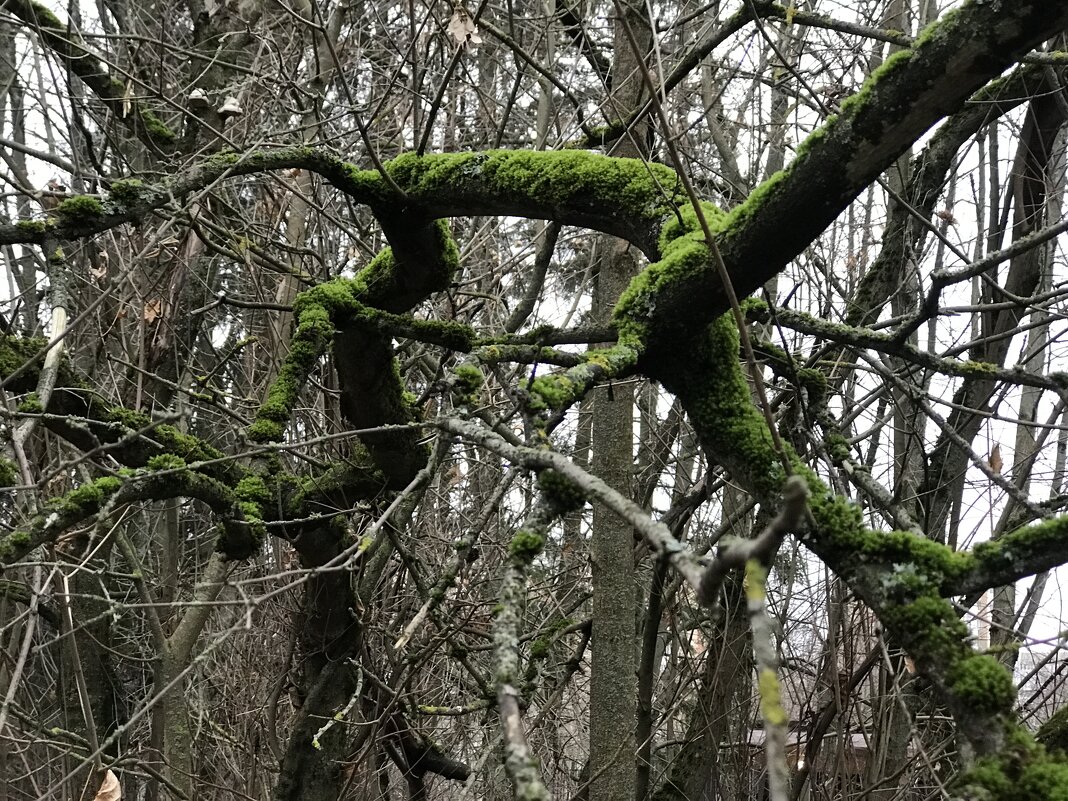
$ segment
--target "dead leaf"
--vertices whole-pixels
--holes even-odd
[[[463,481],[464,475],[459,463],[455,463],[446,471],[445,478],[447,487],[451,489]]]
[[[988,464],[991,470],[996,474],[1001,474],[1004,462],[1002,458],[999,444],[995,444],[989,455]]]
[[[957,221],[951,209],[947,208],[945,208],[935,211],[935,216],[952,226],[957,224]]]
[[[157,298],[147,302],[144,307],[143,314],[144,321],[150,324],[162,316],[163,310],[162,300]]]
[[[458,46],[462,47],[468,44],[477,45],[483,42],[470,15],[463,7],[456,6],[448,25],[446,31]]]
[[[100,788],[94,797],[94,801],[120,801],[121,797],[121,786],[115,774],[109,768],[106,773]]]

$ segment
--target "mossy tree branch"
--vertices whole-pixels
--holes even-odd
[[[807,482],[810,498],[811,522],[799,532],[801,540],[849,585],[876,613],[896,642],[906,648],[949,703],[964,735],[979,754],[995,754],[1004,744],[1015,696],[1011,677],[994,658],[975,653],[969,645],[969,632],[946,597],[951,592],[977,588],[980,578],[998,586],[1064,549],[1049,547],[1064,538],[1068,523],[1060,521],[1024,529],[1000,542],[977,548],[974,554],[957,553],[912,531],[872,532],[864,525],[860,509],[836,494],[791,452],[794,472]],[[787,480],[761,414],[753,405],[738,358],[738,335],[728,314],[709,327],[703,346],[674,361],[665,387],[676,394],[687,411],[702,445],[737,481],[763,503],[775,506]]]
[[[248,554],[242,543],[248,539],[249,529],[254,528],[254,521],[245,519],[237,494],[220,482],[191,470],[176,466],[176,459],[123,477],[104,477],[79,487],[47,504],[25,524],[0,538],[0,566],[13,564],[39,545],[52,541],[67,529],[103,511],[123,504],[183,497],[200,500],[220,516],[227,531],[222,537],[221,548],[231,548],[235,557],[242,558]]]
[[[769,179],[717,226],[717,242],[739,297],[756,290],[813,241],[850,202],[937,120],[959,108],[970,95],[1035,45],[1068,26],[1068,8],[1055,0],[1034,0],[1017,4],[969,3],[929,27],[910,50],[899,51],[872,74],[857,93],[843,102],[840,111],[800,145],[795,160],[783,171]],[[647,284],[656,281],[656,271],[673,273],[652,288],[633,294],[641,303],[620,309],[629,317],[646,324],[648,361],[655,363],[662,351],[677,349],[688,333],[697,330],[729,305],[709,261],[702,266],[694,253],[682,269],[662,262],[644,273]]]
[[[351,508],[356,502],[379,496],[386,479],[371,466],[365,454],[347,464],[304,479],[274,469],[265,478],[252,469],[244,468],[202,439],[155,422],[149,416],[103,403],[93,392],[81,386],[64,359],[58,370],[61,384],[52,395],[46,410],[37,410],[45,426],[86,453],[107,453],[131,472],[100,478],[52,501],[28,523],[0,538],[0,566],[15,562],[40,545],[52,541],[70,527],[120,504],[184,497],[202,501],[220,518],[223,528],[217,548],[230,559],[244,559],[256,549],[265,533],[265,521],[312,520],[325,508]],[[38,348],[42,341],[0,336],[0,380],[22,368],[22,372],[7,388],[14,393],[32,393],[42,366]]]

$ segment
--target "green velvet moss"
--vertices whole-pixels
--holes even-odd
[[[1014,570],[1017,565],[1028,563],[1030,559],[1038,555],[1062,551],[1068,541],[1068,514],[1053,519],[1018,529],[999,539],[978,544],[973,550],[974,561],[985,568],[993,570]]]
[[[515,533],[509,544],[509,553],[513,560],[524,566],[529,565],[541,552],[545,544],[544,536],[538,532],[526,529],[521,529]]]
[[[444,190],[463,191],[473,179],[481,187],[505,196],[528,197],[547,204],[588,203],[591,209],[624,206],[630,211],[652,220],[663,218],[684,200],[676,173],[665,166],[624,158],[608,159],[601,155],[582,151],[538,152],[532,151],[487,151],[426,156],[402,155],[386,165],[390,174],[412,199],[417,200],[422,194],[435,195]]]
[[[701,368],[688,370],[678,384],[664,384],[683,398],[688,412],[706,445],[715,454],[730,455],[732,463],[744,464],[762,497],[776,497],[786,478],[781,458],[776,454],[766,421],[753,403],[748,385],[739,361],[739,335],[731,315],[723,315],[710,325],[706,336],[694,343],[694,350],[685,355]]]
[[[0,488],[5,488],[14,486],[20,483],[19,475],[19,471],[16,464],[8,459],[0,457]]]
[[[141,112],[140,119],[146,131],[150,134],[151,138],[159,144],[171,145],[177,140],[177,135],[174,130],[167,125],[152,110],[145,110]]]
[[[183,469],[187,466],[186,461],[181,457],[175,454],[169,453],[153,456],[148,460],[147,465],[148,469],[157,471]]]
[[[42,236],[48,229],[48,223],[42,220],[19,219],[15,224],[22,232],[36,236]]]
[[[537,480],[538,486],[546,500],[551,504],[556,512],[561,515],[576,511],[582,508],[586,500],[585,494],[580,487],[557,471],[549,469],[539,472]]]
[[[953,785],[955,797],[982,799],[986,801],[1068,801],[1068,765],[1056,754],[1051,754],[1027,732],[1018,726],[1008,725],[1006,743],[999,753],[982,758]]]
[[[39,414],[45,411],[36,392],[31,392],[18,404],[17,411],[26,414]]]
[[[129,206],[134,204],[139,201],[144,191],[145,184],[139,179],[122,179],[112,182],[109,188],[109,193],[110,199],[125,206]]]
[[[105,214],[102,202],[96,197],[89,195],[78,195],[62,201],[56,208],[54,212],[62,223],[71,224],[93,223]]]
[[[539,376],[532,383],[530,389],[531,395],[542,402],[549,408],[556,410],[564,409],[574,401],[575,385],[571,378],[565,375],[555,374],[553,375]],[[536,402],[534,408],[539,407]]]
[[[957,662],[949,673],[950,689],[959,704],[975,712],[993,715],[1009,713],[1016,699],[1016,690],[1009,672],[995,657],[985,654],[973,654]]]
[[[7,335],[0,338],[0,378],[6,378],[21,368],[27,363],[39,358],[40,351],[47,343],[45,339],[37,337],[31,338],[24,338]]]

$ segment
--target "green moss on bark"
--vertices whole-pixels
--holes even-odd
[[[109,193],[110,199],[117,203],[127,206],[133,205],[139,201],[144,193],[145,189],[144,183],[139,179],[121,179],[112,182],[109,188]]]
[[[78,195],[62,201],[56,208],[54,212],[58,219],[63,223],[69,225],[91,224],[97,222],[104,214],[104,208],[102,203],[97,197],[89,195]]]
[[[576,484],[557,471],[549,469],[539,473],[537,481],[539,489],[558,515],[563,515],[581,509],[585,503],[586,496],[583,490]]]
[[[17,465],[9,459],[0,457],[0,488],[6,488],[14,486],[20,483],[19,478],[19,471]]]
[[[531,151],[486,151],[480,152],[418,156],[414,154],[402,155],[386,165],[389,173],[411,198],[417,200],[422,195],[438,195],[443,191],[464,189],[477,182],[478,188],[519,197],[535,198],[540,203],[559,205],[581,202],[592,210],[622,206],[648,219],[661,219],[684,199],[675,171],[661,165],[623,158],[610,159],[597,154],[581,151],[539,152]]]
[[[1052,754],[1034,740],[1030,734],[1017,726],[1011,725],[1007,727],[1004,746],[998,754],[982,758],[955,783],[953,789],[957,797],[982,799],[986,801],[1018,801],[1023,798],[1032,801],[1068,801],[1068,766],[1058,754]]]
[[[529,529],[520,529],[515,534],[509,544],[509,553],[512,559],[522,567],[528,566],[540,554],[544,547],[545,539],[543,535],[537,531]]]
[[[1000,662],[992,656],[984,654],[972,654],[956,663],[949,674],[950,688],[957,702],[980,714],[1003,715],[1009,712],[1016,699],[1016,690],[1010,674]]]

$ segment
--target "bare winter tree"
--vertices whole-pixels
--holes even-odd
[[[670,3],[341,3],[318,0],[69,3],[63,10],[27,0],[0,0],[0,241],[6,287],[0,307],[0,799],[551,799],[1060,799],[1068,797],[1068,731],[1058,567],[1068,561],[1065,179],[1068,5],[1052,0]]]

